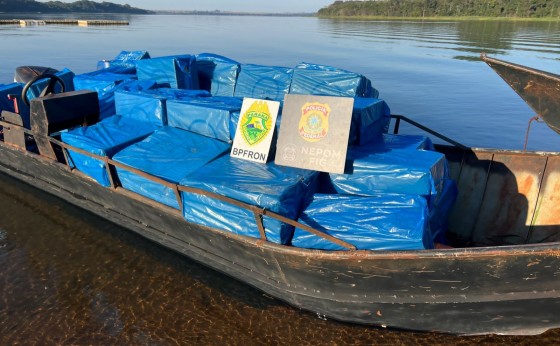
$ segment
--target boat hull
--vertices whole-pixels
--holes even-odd
[[[196,225],[184,221],[179,212],[124,191],[105,188],[60,164],[0,143],[0,171],[103,217],[143,236],[261,290],[266,293],[295,307],[340,321],[410,330],[433,331],[457,334],[535,334],[560,326],[560,269],[558,263],[560,244],[556,243],[516,246],[392,252],[348,251],[335,252],[301,249],[283,246]]]

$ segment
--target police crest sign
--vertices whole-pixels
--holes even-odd
[[[279,107],[279,102],[274,101],[244,98],[230,156],[251,161],[263,163],[267,162]]]
[[[334,173],[344,173],[354,98],[307,95],[294,95],[288,94],[285,98],[276,152],[275,163],[281,165]]]

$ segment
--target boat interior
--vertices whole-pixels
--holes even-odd
[[[323,250],[417,250],[534,244],[560,241],[560,153],[530,152],[467,148],[403,116],[391,115],[388,107],[364,76],[328,67],[308,64],[291,68],[241,64],[227,58],[209,54],[152,58],[145,52],[123,52],[112,61],[104,61],[100,69],[81,75],[36,66],[17,69],[15,83],[0,86],[1,146],[26,153],[32,159],[54,162],[82,178],[184,217],[187,221],[284,245]],[[282,101],[287,92],[351,97],[355,98],[347,167],[343,175],[279,167],[272,162],[262,165],[230,158],[229,153],[244,96]],[[430,137],[399,134],[399,123],[410,122],[450,145],[433,145]],[[349,96],[324,81],[342,76],[345,82],[341,89],[353,89]]]

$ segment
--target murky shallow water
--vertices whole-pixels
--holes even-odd
[[[225,344],[238,345],[269,344],[311,345],[372,344],[402,345],[467,344],[529,345],[552,343],[560,337],[560,330],[554,330],[538,336],[486,336],[464,337],[427,333],[417,333],[343,324],[329,320],[322,320],[315,315],[292,308],[246,285],[154,244],[130,232],[76,207],[4,175],[0,175],[0,344],[129,345]]]

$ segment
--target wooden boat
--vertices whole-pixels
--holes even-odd
[[[31,132],[5,114],[0,124],[4,129],[4,141],[0,142],[0,171],[59,197],[254,287],[293,306],[330,319],[359,324],[422,331],[434,331],[458,334],[536,334],[560,326],[560,202],[560,153],[527,152],[466,148],[462,146],[436,146],[447,157],[452,178],[458,183],[459,195],[450,216],[447,238],[453,247],[404,251],[372,251],[349,249],[345,251],[314,250],[276,244],[265,240],[239,235],[186,222],[179,211],[130,192],[118,186],[104,188],[68,165],[61,153],[69,149],[94,157],[91,153],[75,148],[37,130]],[[175,191],[196,191],[250,210],[257,220],[264,215],[295,225],[299,223],[269,211],[219,195],[175,185]],[[49,156],[28,150],[30,137],[35,145],[52,148]],[[44,116],[45,128],[70,126]],[[77,109],[62,93],[54,96],[70,108]],[[108,158],[98,157],[109,165],[134,170]],[[162,180],[141,172],[136,172],[155,181]],[[397,116],[397,123],[408,119]]]

